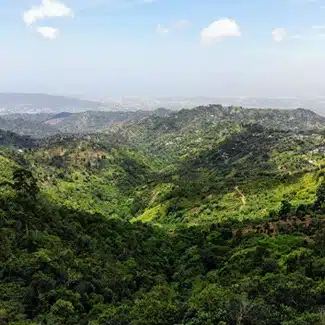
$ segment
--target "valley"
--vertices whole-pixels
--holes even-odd
[[[0,254],[0,324],[20,325],[35,324],[133,325],[268,324],[291,325],[324,324],[323,310],[325,298],[324,284],[325,148],[325,118],[309,110],[248,109],[234,106],[209,105],[175,111],[161,108],[153,111],[119,112],[90,111],[78,113],[36,114],[16,114],[0,116],[0,243],[3,248]]]

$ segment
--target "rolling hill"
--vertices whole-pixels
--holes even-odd
[[[241,220],[247,218],[262,219],[279,209],[282,201],[287,199],[294,207],[312,202],[322,178],[322,171],[324,167],[324,139],[325,119],[308,110],[262,110],[231,107],[209,106],[175,112],[161,110],[155,113],[141,112],[124,113],[110,112],[62,113],[45,120],[45,124],[51,121],[50,126],[60,127],[62,134],[38,140],[36,146],[24,156],[31,169],[43,184],[43,190],[57,203],[85,211],[116,215],[127,219],[173,225],[179,223],[193,224],[214,222],[227,219]],[[77,130],[92,131],[97,129],[103,132],[83,134]],[[64,135],[64,130],[70,131],[72,135]]]
[[[169,115],[171,111],[161,108],[154,111],[117,112],[113,111],[108,111],[104,112],[100,111],[87,111],[78,113],[62,112],[55,114],[48,113],[28,114],[12,114],[0,116],[0,129],[6,130],[17,133],[21,135],[28,135],[37,138],[43,138],[57,134],[81,134],[97,132],[108,130],[113,126],[132,122],[137,122],[147,117],[155,116],[156,117]]]
[[[122,115],[110,115],[109,119],[119,122],[110,126],[100,113],[79,114],[39,115],[34,122],[52,126],[71,122],[70,126],[80,124],[92,132],[60,133],[36,139],[1,130],[0,140],[0,325],[102,325],[106,324],[127,325],[261,325],[324,325],[325,292],[324,288],[325,266],[324,252],[325,216],[325,130],[323,118],[307,110],[286,111],[245,109],[234,107],[210,106],[176,112],[161,110],[156,114],[139,113],[131,119]],[[87,116],[87,123],[83,124],[83,116]]]

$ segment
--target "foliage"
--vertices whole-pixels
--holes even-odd
[[[171,118],[166,114],[126,125],[109,133],[65,136],[60,135],[35,142],[21,152],[11,143],[1,148],[0,163],[0,319],[0,324],[21,325],[78,325],[170,325],[260,325],[324,324],[325,280],[324,136],[320,131],[305,131],[313,125],[320,127],[322,119],[305,110],[277,113],[273,111],[247,110],[212,106],[174,113]],[[277,130],[271,119],[282,120],[283,116],[295,118],[284,120]],[[291,124],[307,126],[303,131],[290,130]],[[260,123],[237,123],[248,120]]]

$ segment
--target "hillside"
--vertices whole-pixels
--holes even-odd
[[[28,114],[12,114],[0,116],[0,129],[17,133],[21,135],[26,135],[38,138],[45,138],[57,134],[82,134],[98,132],[106,130],[110,130],[113,126],[133,122],[138,122],[145,118],[150,117],[168,116],[171,111],[161,108],[154,111],[117,112],[111,111],[104,112],[100,111],[87,111],[78,113],[62,112],[55,114],[50,113]]]
[[[172,226],[179,223],[194,224],[215,222],[226,219],[263,219],[278,210],[282,201],[286,200],[295,207],[313,202],[318,185],[322,182],[322,172],[324,168],[324,133],[321,129],[323,118],[309,111],[248,110],[240,108],[226,108],[210,106],[177,112],[167,116],[142,116],[140,111],[138,120],[133,115],[133,120],[123,124],[116,124],[105,133],[71,136],[58,136],[38,141],[38,146],[24,155],[31,169],[42,182],[44,191],[54,202],[79,210],[119,216],[127,219],[158,223]],[[69,114],[61,117],[65,120],[76,116]],[[238,123],[239,121],[256,123],[250,124]],[[117,119],[123,115],[113,113]],[[316,130],[310,131],[313,124]]]
[[[21,113],[58,113],[62,111],[78,112],[92,109],[93,110],[98,110],[102,105],[101,103],[97,102],[62,96],[44,94],[14,93],[0,93],[0,113],[4,114]]]
[[[251,325],[265,324],[291,325],[324,324],[323,311],[325,298],[324,283],[324,185],[318,189],[314,202],[296,210],[283,204],[281,210],[266,222],[222,222],[192,227],[179,226],[171,232],[164,228],[138,223],[131,224],[118,218],[110,218],[102,214],[86,212],[51,203],[38,188],[37,181],[29,171],[12,166],[13,172],[7,174],[8,182],[1,182],[0,203],[0,241],[2,249],[0,253],[1,268],[0,279],[0,320],[2,324],[19,325],[33,324],[66,325],[88,324],[97,325],[111,324],[152,325],[236,324]]]
[[[11,325],[130,325],[298,325],[324,325],[325,292],[324,288],[325,148],[325,126],[323,118],[307,110],[286,111],[245,109],[233,107],[208,106],[174,113],[163,109],[153,114],[139,112],[131,116],[112,113],[108,119],[121,122],[108,126],[102,112],[90,113],[85,124],[81,114],[37,115],[37,124],[51,121],[50,126],[72,121],[89,128],[93,132],[69,134],[60,133],[36,139],[6,131],[1,131],[0,178],[0,268],[0,324]],[[103,127],[94,132],[100,123]]]
[[[27,149],[35,146],[36,145],[36,141],[30,137],[28,136],[20,136],[15,133],[8,131],[0,130],[0,148],[2,149],[3,147],[8,148],[20,148]]]
[[[155,129],[169,128],[171,127],[177,130],[187,128],[193,128],[201,127],[205,124],[210,125],[215,125],[222,122],[248,124],[249,123],[257,123],[266,128],[288,130],[323,129],[325,124],[325,117],[316,114],[315,112],[301,108],[292,110],[278,109],[254,109],[232,106],[211,105],[207,106],[201,106],[191,109],[184,109],[169,115],[164,119],[153,120],[151,126]]]
[[[47,137],[59,133],[60,131],[53,127],[49,125],[44,124],[44,121],[39,121],[40,116],[38,115],[33,116],[25,115],[15,115],[13,116],[0,116],[0,129],[12,132],[19,134],[23,136],[42,137]],[[41,116],[44,118],[48,118],[47,114],[46,116]],[[31,117],[35,117],[35,121],[33,118]]]
[[[65,133],[86,133],[99,132],[103,130],[109,129],[113,125],[117,125],[126,123],[131,122],[137,122],[147,117],[152,116],[159,116],[162,114],[169,114],[169,110],[157,110],[155,111],[116,112],[103,112],[89,111],[81,113],[72,114],[66,113],[62,115],[62,113],[57,115],[50,118],[44,122],[48,125],[54,125],[60,132]]]
[[[325,125],[325,117],[320,116],[313,112],[305,109],[287,110],[261,109],[251,109],[231,106],[225,107],[218,105],[196,107],[190,110],[183,110],[176,112],[163,108],[150,111],[87,111],[75,113],[63,110],[58,113],[18,114],[0,115],[0,129],[40,138],[47,137],[56,134],[80,134],[104,132],[110,132],[122,125],[121,132],[136,135],[136,141],[141,141],[137,131],[143,133],[145,145],[149,138],[157,138],[164,132],[168,137],[168,131],[173,131],[173,136],[177,133],[182,139],[184,134],[192,133],[221,124],[225,125],[258,123],[267,128],[274,129],[303,131],[304,130],[323,129]],[[130,126],[134,122],[134,128]]]

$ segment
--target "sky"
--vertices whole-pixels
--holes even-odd
[[[142,97],[249,96],[269,97],[325,95],[325,0],[59,0],[0,0],[0,92],[42,92],[56,94],[109,97],[132,96]]]

